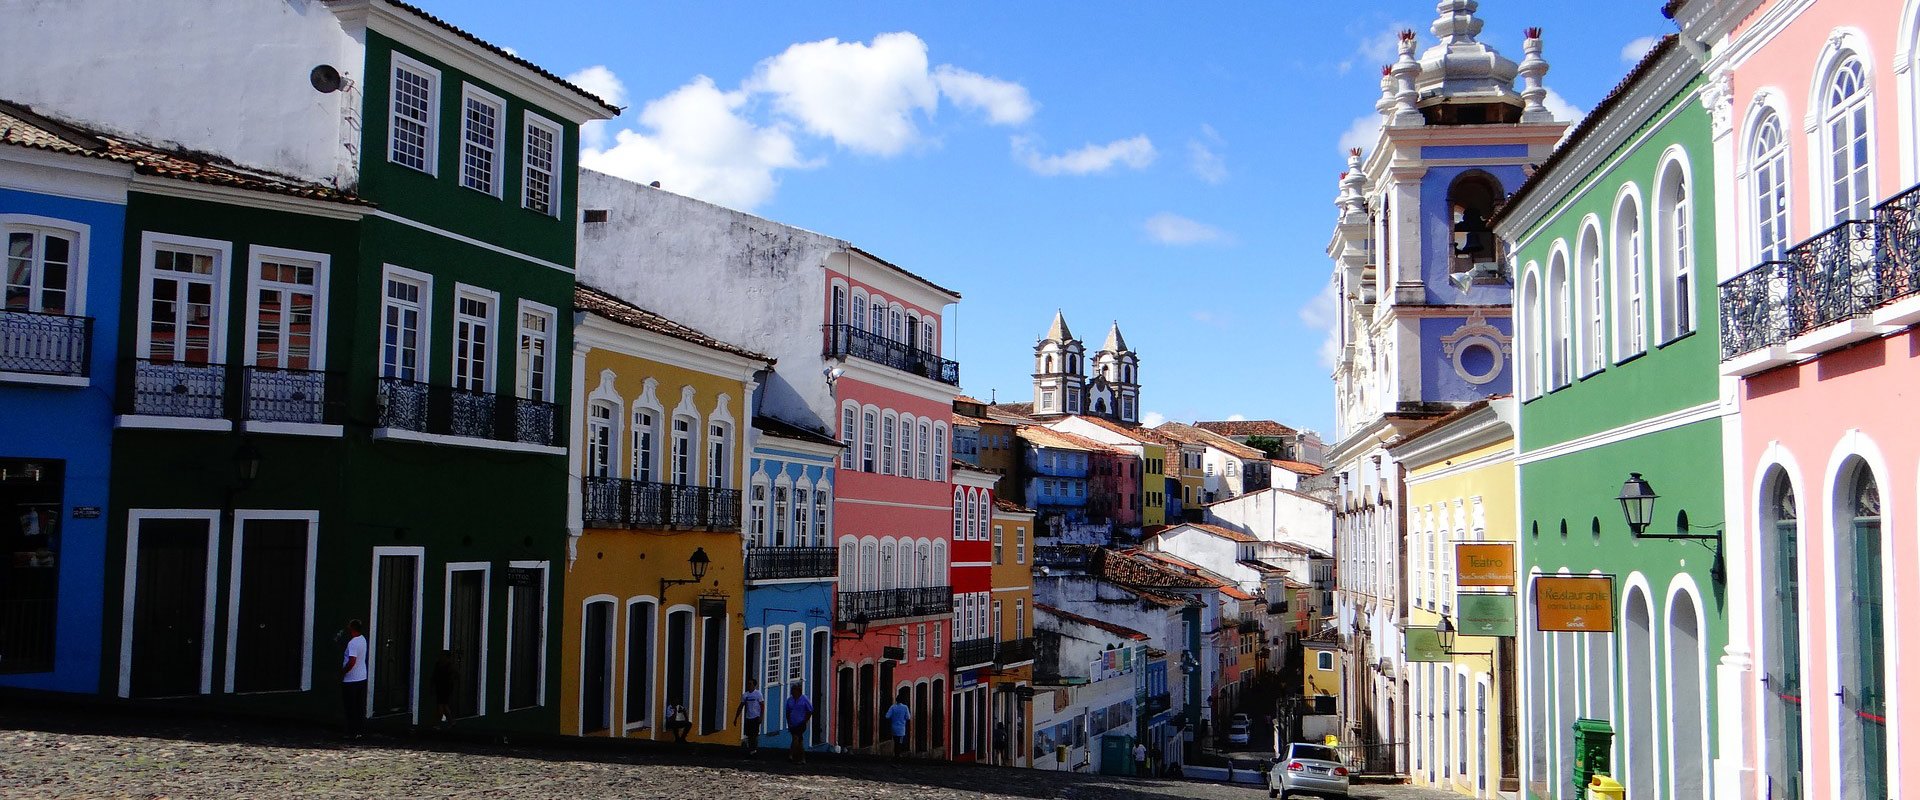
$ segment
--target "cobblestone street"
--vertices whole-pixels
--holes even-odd
[[[719,798],[759,796],[829,800],[876,800],[880,798],[1046,798],[1144,800],[1257,800],[1266,794],[1255,788],[1195,782],[1144,781],[1027,770],[825,756],[803,766],[789,766],[779,754],[764,752],[757,762],[719,752],[693,753],[602,748],[570,750],[555,747],[412,741],[373,737],[346,747],[322,733],[241,723],[176,722],[134,717],[99,717],[83,710],[70,717],[0,713],[0,796],[46,798],[482,798]],[[1353,797],[1416,800],[1450,796],[1402,787],[1356,787]]]

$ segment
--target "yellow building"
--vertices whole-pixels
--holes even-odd
[[[571,538],[564,587],[560,724],[562,734],[671,740],[683,717],[688,740],[732,744],[742,737],[731,717],[744,681],[742,629],[734,620],[744,608],[744,554],[741,534],[743,466],[747,459],[755,373],[770,368],[771,359],[716,340],[591,288],[576,289],[572,447],[577,478],[571,502]]]
[[[996,742],[993,751],[994,763],[1016,766],[1032,766],[1032,732],[1033,718],[1030,697],[1034,659],[1032,559],[1036,512],[1004,500],[996,500],[992,523],[991,594],[996,643],[994,667],[989,679],[994,735],[1004,723],[1008,740],[1004,755]]]
[[[1303,640],[1303,694],[1307,697],[1339,697],[1341,682],[1339,673],[1340,645],[1329,638],[1328,640]]]
[[[1472,796],[1490,796],[1495,791],[1518,791],[1518,753],[1508,732],[1518,732],[1513,572],[1516,510],[1513,430],[1518,409],[1510,396],[1478,402],[1440,419],[1388,449],[1406,471],[1406,550],[1404,583],[1408,602],[1408,763],[1413,782]]]

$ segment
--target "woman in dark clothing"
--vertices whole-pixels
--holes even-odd
[[[459,656],[454,650],[443,650],[433,669],[431,680],[437,704],[436,726],[443,727],[450,725],[452,718],[452,705],[459,687]]]

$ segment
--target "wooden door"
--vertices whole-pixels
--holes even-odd
[[[378,716],[411,713],[415,706],[413,673],[417,650],[416,606],[419,575],[419,557],[414,555],[383,555],[378,557],[376,601],[377,605],[372,642],[373,715]]]
[[[308,616],[307,593],[308,522],[304,520],[246,520],[240,548],[238,602],[235,631],[234,691],[243,692],[299,690],[302,685]]]
[[[177,696],[201,693],[206,666],[205,648],[210,521],[203,519],[148,519],[139,521],[133,608],[127,612],[134,615],[129,690],[133,697]]]

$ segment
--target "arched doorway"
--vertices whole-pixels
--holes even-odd
[[[1799,528],[1796,495],[1789,479],[1778,469],[1770,477],[1769,499],[1760,531],[1768,540],[1761,549],[1764,564],[1765,595],[1773,599],[1764,644],[1764,683],[1767,688],[1767,772],[1772,797],[1782,800],[1802,800],[1805,796],[1802,744],[1803,729],[1800,645],[1799,560]]]
[[[1702,629],[1698,607],[1691,592],[1676,592],[1670,602],[1668,617],[1668,675],[1669,697],[1672,797],[1706,797],[1706,736],[1688,732],[1706,732],[1705,709],[1706,675],[1702,644]]]
[[[1836,529],[1835,551],[1839,621],[1841,762],[1846,772],[1841,782],[1845,800],[1879,800],[1888,797],[1888,782],[1882,574],[1881,505],[1876,477],[1865,464],[1856,462],[1843,473]]]
[[[1628,589],[1623,612],[1624,624],[1623,658],[1625,662],[1626,700],[1622,707],[1626,717],[1626,771],[1629,797],[1655,797],[1657,784],[1655,707],[1651,658],[1651,615],[1646,593],[1637,586]]]
[[[855,705],[857,692],[854,670],[848,666],[841,666],[837,672],[837,687],[835,709],[835,718],[836,726],[835,741],[842,746],[852,746],[855,742],[854,727],[857,714]]]

